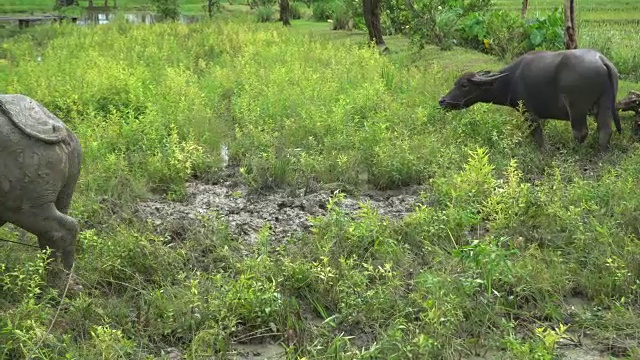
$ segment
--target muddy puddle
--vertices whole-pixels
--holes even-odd
[[[330,190],[322,190],[309,194],[298,193],[291,194],[281,190],[267,194],[251,194],[248,188],[235,181],[232,176],[227,176],[226,179],[216,184],[208,184],[201,182],[190,182],[187,186],[187,199],[182,202],[173,202],[157,199],[139,203],[136,210],[138,215],[144,219],[150,220],[159,228],[177,223],[197,225],[200,217],[212,217],[216,214],[227,223],[230,231],[240,240],[252,244],[258,239],[258,234],[264,226],[269,226],[271,231],[271,240],[276,243],[281,243],[289,237],[310,230],[311,224],[308,217],[322,216],[327,213],[327,205],[334,192]],[[417,204],[422,202],[420,195],[421,187],[411,187],[400,190],[386,192],[368,191],[359,196],[347,196],[337,206],[350,214],[355,214],[360,208],[360,202],[368,202],[382,216],[399,219],[412,212]]]
[[[286,358],[285,348],[278,344],[274,343],[272,344],[237,344],[232,346],[234,352],[226,354],[230,359],[246,360],[278,360]]]

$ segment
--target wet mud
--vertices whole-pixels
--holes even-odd
[[[201,182],[188,182],[186,200],[179,202],[172,202],[161,199],[155,199],[137,204],[137,215],[151,221],[159,228],[169,224],[182,223],[197,226],[200,216],[211,217],[216,214],[226,222],[231,233],[240,240],[251,244],[255,243],[262,228],[266,225],[270,226],[272,242],[281,243],[290,237],[300,233],[309,231],[311,227],[310,217],[322,216],[327,213],[327,205],[335,192],[327,189],[308,194],[300,192],[293,194],[286,191],[274,191],[267,194],[252,194],[247,187],[229,178],[217,184],[208,184]],[[398,219],[412,212],[418,203],[423,203],[420,194],[423,188],[416,186],[393,191],[367,191],[358,196],[346,196],[337,206],[349,214],[355,214],[360,208],[360,202],[367,202],[382,216]]]

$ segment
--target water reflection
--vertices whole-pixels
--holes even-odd
[[[99,25],[108,23],[115,20],[116,16],[116,13],[94,12],[87,11],[85,14],[78,18],[76,22],[79,25],[86,25],[95,24]],[[158,15],[148,12],[133,12],[131,13],[124,13],[124,19],[128,22],[136,24],[152,24],[162,20]],[[200,16],[188,15],[180,15],[179,22],[184,23],[190,23],[197,22],[200,18]]]

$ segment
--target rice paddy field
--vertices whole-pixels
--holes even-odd
[[[257,23],[255,10],[226,4],[224,13],[195,23],[128,24],[121,15],[103,25],[40,25],[6,35],[0,41],[0,90],[32,97],[64,121],[83,143],[83,168],[70,213],[81,226],[74,272],[84,291],[68,293],[44,286],[44,257],[36,249],[0,240],[0,359],[640,359],[640,139],[632,132],[633,112],[620,112],[624,133],[612,135],[610,151],[599,152],[595,120],[589,120],[590,134],[585,144],[575,144],[569,123],[549,120],[544,125],[545,148],[536,148],[518,111],[483,103],[458,112],[443,112],[437,102],[464,70],[498,69],[508,61],[461,46],[446,51],[432,45],[418,51],[404,35],[387,35],[388,55],[367,46],[364,31],[331,31],[329,25],[303,16],[287,28],[276,22]],[[640,62],[637,43],[640,5],[633,1],[580,0],[577,6],[579,46],[600,49],[620,70],[619,100],[640,87]],[[49,1],[4,0],[0,12],[48,12]],[[35,245],[36,238],[7,223],[0,230],[0,238]],[[559,2],[530,0],[529,16],[546,13]],[[151,5],[141,0],[118,1],[122,13]],[[498,0],[493,7],[518,14],[521,2]]]

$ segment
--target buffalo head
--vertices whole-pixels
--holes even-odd
[[[616,110],[625,111],[633,111],[638,114],[640,111],[640,93],[636,91],[631,90],[627,96],[616,104]]]
[[[492,73],[488,71],[479,71],[477,72],[467,72],[463,74],[454,82],[454,86],[447,94],[440,98],[439,104],[443,109],[452,110],[460,110],[471,106],[478,102],[489,101],[492,99],[487,99],[488,90],[495,84],[497,80],[509,74],[507,73]]]

